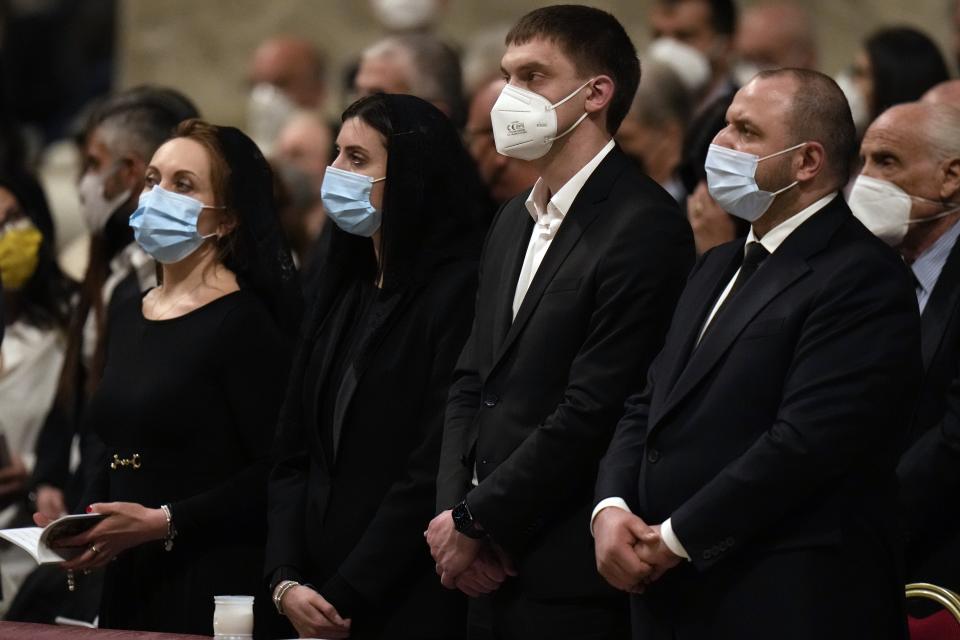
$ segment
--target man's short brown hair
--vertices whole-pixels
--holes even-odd
[[[791,139],[797,144],[809,141],[816,141],[824,147],[828,169],[840,187],[847,182],[858,150],[855,129],[849,105],[842,91],[833,79],[820,72],[804,69],[781,69],[760,72],[755,79],[769,79],[788,76],[796,81],[797,87],[791,102],[788,118]]]
[[[583,76],[598,74],[608,75],[614,82],[614,92],[607,111],[607,130],[611,135],[615,134],[629,110],[640,80],[640,66],[635,47],[623,27],[613,15],[595,8],[579,5],[555,5],[537,9],[523,16],[506,36],[506,45],[521,45],[538,38],[554,42],[573,63],[578,73]]]

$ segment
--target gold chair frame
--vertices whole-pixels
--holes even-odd
[[[922,598],[935,601],[951,613],[958,625],[960,625],[960,596],[948,589],[927,583],[914,583],[906,585],[906,598]]]

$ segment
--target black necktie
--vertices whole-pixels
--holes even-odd
[[[750,242],[746,247],[745,254],[741,268],[735,281],[724,301],[724,304],[732,297],[734,293],[744,285],[753,275],[770,254],[759,242]]]
[[[751,242],[746,245],[745,255],[742,264],[735,280],[727,295],[722,302],[706,327],[703,332],[700,341],[704,339],[717,318],[722,312],[736,292],[750,279],[770,254],[759,242]]]

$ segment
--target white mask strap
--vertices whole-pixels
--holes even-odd
[[[569,133],[574,129],[587,117],[588,113],[584,112],[578,120],[574,122],[571,126],[562,133],[552,138],[546,139],[550,142],[552,142],[563,137]]]
[[[783,188],[772,193],[774,197],[784,192],[797,185],[799,181],[795,181],[795,182]]]
[[[551,109],[555,109],[571,99],[579,93],[584,88],[596,79],[591,78],[567,96],[555,104],[551,105]]]
[[[375,183],[383,181],[387,178],[385,176],[380,178],[375,179],[371,179],[371,183]]]
[[[907,224],[919,224],[927,222],[931,222],[940,219],[957,212],[960,211],[960,206],[954,206],[954,207],[932,216],[916,219],[911,219],[907,221]],[[923,201],[927,199],[919,198]],[[935,202],[933,201],[926,200],[929,202]]]
[[[797,149],[807,144],[807,142],[803,142],[788,148],[768,155],[760,158],[756,161],[759,162],[774,157],[784,154]]]

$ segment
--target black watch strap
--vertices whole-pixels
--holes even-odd
[[[486,537],[482,527],[474,520],[465,499],[452,508],[452,516],[455,528],[458,532],[468,537],[475,539]]]

